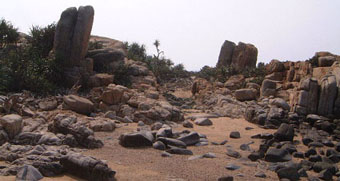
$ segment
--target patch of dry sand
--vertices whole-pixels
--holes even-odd
[[[256,172],[261,170],[266,173],[267,178],[262,180],[276,180],[278,176],[273,172],[267,171],[260,166],[251,166],[243,165],[243,163],[254,163],[250,161],[242,161],[230,157],[226,155],[226,146],[219,146],[211,145],[199,147],[192,146],[187,148],[193,151],[194,155],[203,154],[209,152],[215,153],[217,158],[211,159],[207,158],[188,161],[189,156],[175,155],[169,158],[160,157],[161,151],[150,148],[144,148],[134,149],[121,147],[118,143],[118,138],[120,134],[136,130],[136,124],[130,124],[129,126],[123,127],[118,129],[112,133],[97,133],[96,136],[104,140],[104,147],[98,150],[90,150],[85,152],[86,155],[90,155],[107,161],[111,168],[117,172],[116,176],[117,180],[216,180],[220,177],[226,175],[233,175],[236,180],[257,180],[261,179],[254,176]],[[228,140],[227,145],[231,145],[234,149],[238,151],[246,158],[250,152],[240,151],[239,146],[244,143],[249,143],[252,139],[256,143],[249,145],[253,149],[257,151],[260,141],[249,137],[255,134],[265,132],[272,133],[276,130],[265,130],[241,119],[220,118],[212,119],[213,125],[208,127],[198,126],[194,126],[193,130],[203,134],[207,135],[209,141],[219,141]],[[229,163],[234,163],[240,165],[241,169],[234,171],[230,171],[224,168]],[[242,134],[240,139],[230,139],[228,134],[232,131],[238,131]],[[252,130],[244,130],[247,126],[255,128]],[[180,126],[174,130],[181,130],[186,129]],[[243,174],[243,177],[235,176],[238,174]]]
[[[225,140],[229,140],[224,146],[220,145],[218,146],[212,145],[197,147],[193,146],[187,147],[196,155],[202,154],[210,152],[215,153],[217,157],[212,159],[206,158],[195,160],[188,160],[189,156],[177,155],[167,158],[161,157],[161,151],[150,148],[141,148],[135,149],[129,148],[125,148],[119,145],[118,138],[122,133],[131,132],[137,129],[137,124],[134,123],[118,128],[112,133],[97,132],[95,136],[104,141],[104,147],[100,149],[90,150],[84,152],[85,155],[92,156],[106,161],[111,168],[117,172],[116,179],[120,181],[131,180],[146,180],[151,181],[156,180],[217,180],[220,176],[230,175],[234,176],[234,180],[278,180],[276,173],[267,170],[262,161],[254,162],[241,160],[230,157],[226,155],[226,145],[230,145],[234,150],[239,151],[245,159],[250,152],[240,150],[239,146],[244,143],[248,143],[253,140],[256,143],[249,145],[252,149],[257,150],[260,143],[260,139],[251,139],[250,136],[260,133],[272,133],[276,130],[266,130],[259,127],[242,119],[232,119],[224,117],[220,118],[212,118],[213,126],[200,126],[194,125],[194,128],[188,130],[193,130],[203,134],[207,135],[209,142],[214,141],[219,142]],[[80,179],[66,175],[61,177],[45,178],[42,180],[64,180],[68,181]],[[230,171],[224,168],[229,163],[233,163],[241,166],[241,169],[234,171]],[[228,134],[232,131],[238,131],[242,134],[240,139],[230,139]],[[268,178],[258,178],[254,176],[257,171],[264,171]],[[0,180],[15,180],[15,177],[11,176],[9,177],[0,177]],[[180,125],[173,130],[182,130],[187,129]],[[307,149],[299,145],[298,151]],[[252,130],[245,130],[245,127],[252,127]],[[186,116],[197,115],[197,113],[193,113]],[[242,173],[243,177],[237,176]],[[301,140],[298,136],[296,139]],[[259,163],[256,165],[253,163]]]

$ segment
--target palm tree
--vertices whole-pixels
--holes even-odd
[[[153,44],[156,48],[157,52],[157,56],[154,56],[158,59],[160,58],[158,57],[162,54],[164,54],[164,53],[162,50],[161,52],[159,48],[160,44],[160,41],[156,39],[154,43]]]

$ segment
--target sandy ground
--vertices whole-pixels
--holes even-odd
[[[194,155],[198,155],[210,152],[215,153],[217,157],[212,159],[206,158],[195,160],[187,160],[191,156],[175,155],[167,158],[161,157],[161,151],[150,148],[141,148],[135,149],[129,148],[125,148],[119,145],[118,138],[122,133],[131,132],[137,129],[137,123],[132,123],[116,129],[114,132],[109,133],[101,132],[97,132],[95,136],[104,141],[104,147],[100,149],[90,150],[83,153],[86,155],[93,156],[99,159],[105,160],[111,168],[117,172],[116,177],[117,180],[178,180],[216,180],[222,176],[230,175],[234,176],[234,180],[278,180],[276,173],[266,170],[266,163],[262,161],[254,162],[245,159],[250,152],[248,151],[241,151],[239,148],[241,144],[255,141],[249,146],[253,149],[257,151],[260,141],[259,139],[251,139],[250,136],[260,133],[272,133],[276,130],[266,130],[259,127],[242,119],[232,119],[224,117],[211,119],[213,122],[213,126],[199,126],[195,125],[192,129],[183,127],[179,124],[174,130],[182,130],[186,129],[193,130],[206,135],[209,141],[220,142],[224,140],[229,140],[225,145],[211,145],[198,147],[192,146],[187,148],[193,151]],[[226,155],[226,150],[228,145],[235,150],[240,152],[243,158],[239,159],[232,158]],[[51,178],[45,178],[42,180],[64,180],[68,181],[80,179],[67,175]],[[241,166],[241,169],[234,171],[230,171],[224,168],[229,162]],[[240,139],[230,139],[228,134],[232,131],[238,131],[242,134]],[[268,178],[258,178],[254,176],[257,171],[264,171]],[[0,177],[0,180],[15,180],[15,177]],[[246,127],[252,127],[252,130],[245,130]],[[197,113],[186,114],[189,116]]]
[[[161,151],[150,148],[136,149],[124,148],[119,145],[117,140],[120,134],[132,131],[138,127],[135,123],[118,129],[111,133],[99,133],[96,135],[104,140],[104,147],[99,150],[90,150],[84,153],[104,160],[108,160],[108,163],[113,170],[117,171],[116,180],[216,180],[220,177],[226,175],[234,175],[236,180],[257,180],[261,179],[254,176],[256,172],[261,170],[267,173],[267,178],[262,180],[277,180],[276,174],[261,168],[261,164],[254,164],[255,162],[241,160],[232,158],[226,155],[226,145],[230,146],[241,153],[246,158],[249,152],[240,151],[239,146],[244,143],[248,143],[252,140],[256,142],[249,147],[257,151],[260,141],[249,137],[255,134],[267,132],[271,133],[275,130],[265,130],[258,127],[241,119],[219,118],[214,119],[210,119],[214,122],[212,126],[194,126],[193,130],[203,134],[207,135],[209,141],[218,141],[228,140],[228,144],[218,146],[212,145],[198,147],[192,146],[187,148],[193,151],[194,155],[204,154],[210,152],[215,153],[217,157],[212,159],[206,158],[195,160],[188,160],[189,156],[178,155],[168,158],[161,157]],[[242,167],[235,171],[230,171],[224,168],[229,163],[234,163]],[[228,134],[232,131],[239,131],[241,134],[241,139],[230,139]],[[255,128],[252,130],[244,130],[247,126]],[[174,130],[183,130],[182,125]],[[244,176],[235,176],[241,174]]]

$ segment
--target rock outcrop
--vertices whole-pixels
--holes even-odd
[[[239,42],[237,46],[235,43],[226,40],[222,45],[217,65],[215,66],[220,67],[224,66],[227,67],[231,66],[236,69],[235,70],[240,72],[241,71],[247,68],[255,68],[256,66],[258,52],[257,48],[254,45],[241,42]]]
[[[321,86],[319,103],[318,108],[318,114],[326,116],[334,114],[333,113],[333,109],[334,103],[337,95],[338,87],[337,89],[336,77],[333,75],[326,75],[321,81]]]
[[[111,181],[115,180],[114,177],[116,173],[116,172],[109,168],[107,164],[99,160],[92,157],[82,155],[78,153],[74,153],[70,152],[60,160],[60,162],[66,172],[84,179],[89,180],[107,181]]]
[[[9,114],[11,115],[7,115],[0,118],[0,125],[3,127],[7,134],[10,139],[14,138],[14,137],[20,133],[23,127],[22,120],[23,120],[21,116],[19,115],[13,114]]]
[[[57,25],[54,40],[54,48],[53,48],[56,59],[59,63],[63,72],[63,77],[65,77],[64,86],[71,87],[75,84],[83,84],[87,78],[92,73],[93,67],[93,60],[89,59],[85,59],[88,49],[88,45],[93,23],[94,17],[94,10],[92,6],[82,6],[78,8],[72,7],[67,9],[62,13]]]
[[[231,65],[232,61],[233,53],[236,46],[237,45],[233,42],[226,40],[225,41],[222,46],[220,52],[217,65],[215,66],[220,67],[224,66],[226,67]]]
[[[90,34],[91,33],[94,16],[94,10],[92,6],[81,6],[78,10],[74,7],[66,9],[61,15],[60,19],[58,22],[56,29],[54,45],[54,49],[56,56],[64,61],[64,65],[71,68],[75,66],[80,66],[82,61],[85,57],[87,53]]]
[[[292,92],[291,95],[291,100],[292,110],[302,115],[313,114],[317,113],[318,108],[319,88],[317,80],[313,78],[308,78],[306,79],[301,81],[299,87],[300,91]]]
[[[69,109],[81,114],[89,115],[94,109],[94,104],[89,100],[85,98],[80,97],[75,95],[66,95],[68,96],[64,96],[63,101],[64,99],[64,103],[63,105],[65,109]]]

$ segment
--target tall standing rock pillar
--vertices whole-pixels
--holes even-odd
[[[254,68],[256,67],[258,51],[256,47],[253,45],[240,42],[239,42],[237,46],[236,44],[230,41],[226,40],[223,44],[221,48],[218,61],[216,67],[229,67],[229,66],[233,67],[236,71],[241,72],[245,69],[248,68]]]
[[[78,14],[77,19],[74,30],[72,41],[72,46],[70,60],[72,65],[79,66],[80,66],[80,61],[84,59],[87,53],[89,40],[92,28],[94,16],[94,10],[92,6],[80,6],[78,10]]]
[[[94,10],[92,6],[81,6],[78,10],[74,7],[69,8],[62,12],[60,19],[57,24],[54,42],[54,50],[56,58],[63,71],[64,81],[65,86],[69,87],[73,85],[78,82],[83,82],[84,77],[88,77],[92,70],[89,71],[88,68],[83,66],[87,65],[85,58],[88,50],[88,45],[93,23],[94,17]]]
[[[321,81],[321,89],[319,101],[318,110],[318,114],[321,115],[325,116],[332,115],[333,113],[333,108],[334,104],[337,94],[337,88],[336,77],[333,75],[326,75]]]
[[[63,64],[62,66],[72,67],[70,60],[72,46],[72,42],[75,26],[77,19],[78,12],[76,8],[75,7],[71,7],[62,12],[60,19],[58,22],[56,29],[54,41],[54,49],[56,56],[56,58],[61,60]]]

